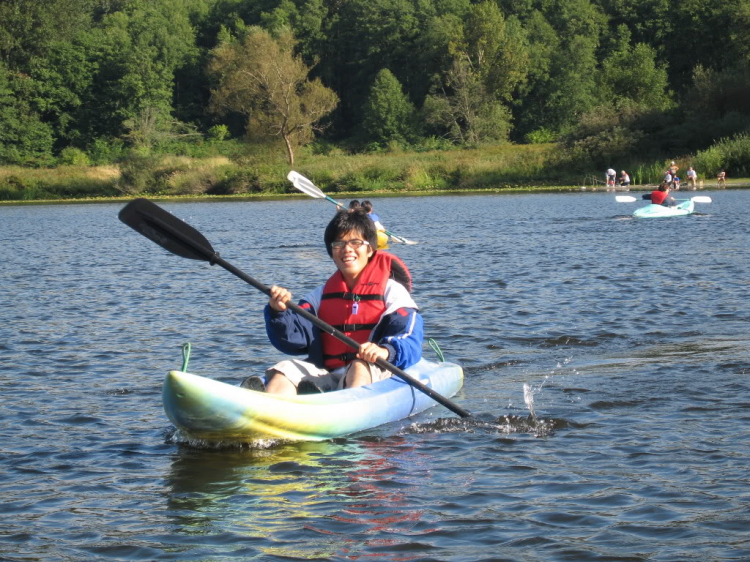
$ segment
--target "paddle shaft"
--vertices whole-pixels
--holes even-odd
[[[121,220],[145,236],[176,255],[193,259],[203,259],[212,265],[217,264],[270,297],[270,288],[256,280],[224,259],[211,247],[209,242],[195,229],[156,205],[144,199],[137,199],[126,206],[120,214]],[[470,417],[470,413],[384,359],[378,358],[377,365],[393,373],[413,387],[421,391],[440,404],[462,417]],[[308,320],[324,332],[329,334],[356,350],[361,346],[358,342],[294,303],[286,302],[287,308]],[[171,243],[169,239],[179,242],[178,247]],[[132,210],[128,213],[130,205]]]

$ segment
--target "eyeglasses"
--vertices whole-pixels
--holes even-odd
[[[331,242],[332,248],[337,249],[343,249],[347,244],[356,250],[363,246],[369,246],[370,242],[359,239],[351,239],[349,240],[338,240]]]

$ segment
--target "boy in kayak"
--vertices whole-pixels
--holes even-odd
[[[388,378],[392,374],[374,363],[381,358],[402,369],[412,366],[421,358],[423,335],[423,321],[416,304],[409,293],[411,282],[408,270],[400,260],[391,254],[377,251],[377,236],[374,223],[362,209],[337,212],[326,228],[324,238],[326,248],[338,270],[326,282],[302,299],[299,305],[360,343],[359,350],[353,349],[287,308],[285,304],[293,295],[283,287],[271,286],[269,302],[264,312],[269,340],[279,350],[290,355],[308,355],[306,360],[292,359],[281,361],[266,371],[265,383],[258,377],[248,377],[241,386],[276,394],[290,395],[357,387]]]

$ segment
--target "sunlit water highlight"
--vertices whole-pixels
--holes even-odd
[[[447,359],[464,365],[467,383],[454,400],[476,416],[462,421],[438,405],[417,417],[331,442],[218,448],[185,442],[169,423],[161,407],[161,381],[168,370],[180,367],[182,342],[193,342],[190,371],[234,383],[280,358],[267,342],[260,314],[265,297],[225,271],[168,254],[116,220],[120,205],[0,207],[0,493],[0,560],[345,560],[372,556],[383,560],[508,561],[707,561],[750,559],[750,354],[748,350],[750,191],[720,191],[693,216],[641,222],[630,217],[637,204],[617,204],[611,194],[551,194],[373,199],[388,229],[421,243],[392,248],[411,268],[429,336],[437,339]],[[262,282],[284,284],[299,296],[323,281],[332,268],[320,238],[333,209],[319,200],[237,203],[169,203],[164,206],[203,232],[222,256]]]

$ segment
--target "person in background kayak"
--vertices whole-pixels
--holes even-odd
[[[376,227],[376,230],[380,230],[384,231],[385,229],[381,223],[379,215],[373,212],[373,208],[372,203],[368,200],[364,200],[361,204],[362,209],[367,213],[369,217],[374,223]]]
[[[411,279],[407,268],[398,258],[389,253],[376,251],[377,235],[374,223],[362,209],[338,212],[327,226],[324,236],[326,248],[337,269],[327,282],[300,300],[299,305],[360,343],[358,351],[353,349],[287,308],[286,304],[293,296],[286,288],[275,286],[270,287],[270,297],[264,313],[269,340],[278,350],[290,355],[307,355],[306,360],[292,359],[281,361],[266,371],[265,383],[258,377],[248,377],[241,386],[276,394],[289,395],[356,387],[388,378],[392,374],[374,363],[381,358],[404,370],[421,360],[423,336],[423,320],[410,294]]]
[[[385,228],[380,221],[379,216],[372,211],[372,203],[367,200],[361,202],[361,208],[365,211],[374,224],[377,232],[378,250],[388,249],[389,236],[388,235]]]
[[[652,204],[667,206],[675,205],[675,200],[668,195],[670,190],[669,185],[666,181],[661,184],[657,190],[652,191],[650,198]]]
[[[359,200],[353,200],[349,203],[348,207],[349,210],[353,210],[359,208],[360,208],[361,204]],[[337,204],[336,206],[339,212],[348,209],[345,207],[341,204]]]

